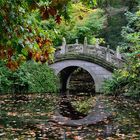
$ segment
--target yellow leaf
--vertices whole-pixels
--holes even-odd
[[[52,47],[50,47],[47,49],[48,53],[54,53],[56,49]]]

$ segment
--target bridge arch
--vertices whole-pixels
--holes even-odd
[[[107,78],[111,78],[112,74],[111,69],[110,71],[107,69],[95,63],[86,61],[87,60],[70,59],[72,60],[69,60],[57,61],[49,66],[53,69],[54,69],[56,75],[60,74],[61,82],[61,87],[60,87],[63,93],[64,92],[67,90],[67,83],[71,73],[74,71],[76,67],[79,67],[87,71],[92,77],[95,83],[95,91],[98,92],[102,92],[102,87],[103,81]]]
[[[72,94],[75,93],[75,90],[73,90],[73,86],[75,87],[78,86],[76,93],[81,93],[81,92],[85,92],[86,91],[88,93],[90,92],[90,93],[94,93],[95,92],[95,82],[94,82],[94,79],[93,76],[90,73],[90,72],[84,69],[82,67],[79,67],[79,66],[70,66],[63,69],[59,72],[59,74],[58,74],[60,78],[60,82],[61,84],[60,84],[61,93],[66,93],[67,91],[72,91],[72,92],[70,92],[70,93],[72,93]],[[75,86],[71,83],[71,79],[73,82],[76,82],[76,86]],[[81,81],[80,85],[78,86],[78,84],[77,84],[77,79],[78,81]],[[84,88],[83,86],[85,86],[85,83],[87,87]],[[80,75],[78,74],[78,71],[80,72]],[[71,85],[73,85],[72,88]],[[88,89],[88,88],[90,88]],[[77,74],[78,74],[78,75]],[[84,74],[84,75],[83,75]],[[84,77],[83,77],[84,76]],[[75,80],[76,80],[76,81]],[[69,93],[69,92],[68,93]]]

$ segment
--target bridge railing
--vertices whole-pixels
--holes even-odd
[[[123,58],[121,52],[120,54],[120,49],[121,48],[117,47],[116,51],[113,50],[108,47],[110,46],[105,47],[101,46],[99,46],[99,41],[97,40],[95,45],[88,45],[87,43],[87,39],[85,36],[84,43],[85,44],[79,44],[77,39],[75,44],[66,44],[66,41],[64,37],[63,39],[62,46],[60,46],[60,48],[56,51],[55,56],[56,57],[61,56],[63,54],[81,54],[79,53],[89,54],[102,58],[118,67],[121,67],[123,64]]]

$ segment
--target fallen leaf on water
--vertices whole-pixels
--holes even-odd
[[[74,136],[74,140],[82,140],[84,139],[80,136]]]
[[[19,114],[16,112],[8,112],[7,115],[10,116],[17,116]]]

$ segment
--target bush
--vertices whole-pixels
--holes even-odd
[[[0,93],[6,93],[10,91],[8,90],[11,90],[12,81],[10,80],[9,79],[9,78],[12,73],[5,65],[4,62],[0,61]]]
[[[116,96],[123,93],[125,90],[123,87],[124,87],[128,84],[128,80],[127,77],[120,76],[122,75],[119,73],[121,71],[117,71],[113,74],[112,79],[109,79],[105,80],[104,84],[103,85],[103,89],[105,94],[110,95],[115,95]]]
[[[47,65],[48,64],[41,64],[33,62],[26,62],[22,65],[16,71],[12,71],[6,67],[4,63],[2,62],[0,62],[0,93],[17,93],[15,94],[22,93],[33,93],[38,92],[42,93],[49,92],[57,92],[58,88],[58,83],[57,78],[54,73]]]
[[[21,66],[21,70],[23,70],[26,75],[26,79],[27,77],[29,87],[28,92],[41,92],[39,93],[48,92],[57,92],[58,90],[58,80],[53,71],[53,70],[48,67],[47,64],[41,64],[32,62],[28,62]]]
[[[113,75],[112,79],[108,80],[105,81],[103,87],[104,93],[108,95],[114,95],[116,96],[122,94],[126,96],[135,97],[139,97],[140,99],[140,81],[139,74],[138,76],[135,72],[135,70],[133,74],[131,73],[129,72],[131,71],[127,71],[123,69],[121,70],[117,70]]]

